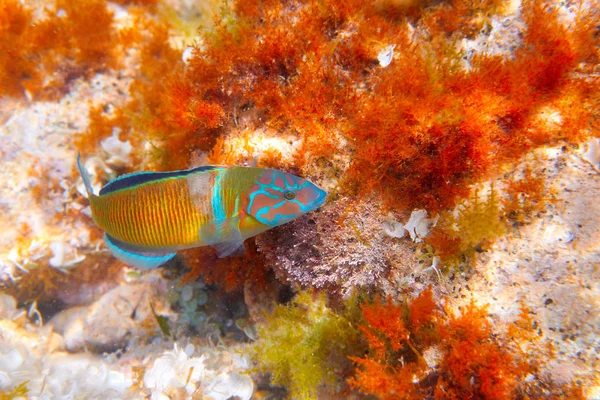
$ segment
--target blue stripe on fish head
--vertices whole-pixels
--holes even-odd
[[[280,225],[290,221],[321,206],[325,201],[326,193],[315,185],[304,179],[282,171],[269,169],[264,172],[250,190],[248,197],[247,213],[265,225],[272,226]]]

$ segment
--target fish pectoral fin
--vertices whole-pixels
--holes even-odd
[[[166,251],[162,252],[158,250],[147,251],[138,249],[134,247],[105,234],[105,241],[109,250],[114,257],[130,265],[140,269],[152,269],[156,268],[170,260],[175,256],[175,253]]]
[[[233,254],[240,250],[243,250],[243,242],[244,240],[238,226],[239,218],[230,218],[211,223],[206,225],[200,229],[199,234],[203,241],[215,249],[219,258],[222,258]]]
[[[227,242],[222,242],[213,244],[212,246],[215,250],[219,258],[230,256],[230,255],[243,256],[245,255],[245,249],[243,245],[243,241],[229,241]]]

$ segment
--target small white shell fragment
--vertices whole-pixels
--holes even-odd
[[[393,220],[388,220],[390,221],[385,221],[383,224],[383,230],[385,235],[389,237],[396,238],[401,238],[405,236],[406,231],[403,225],[397,221]]]
[[[112,132],[112,136],[105,139],[101,142],[101,147],[109,156],[105,163],[117,168],[122,168],[127,165],[129,165],[131,161],[129,156],[132,150],[132,147],[129,141],[123,141],[119,140],[120,129],[115,127]]]
[[[209,388],[206,393],[207,397],[217,400],[225,400],[234,397],[243,400],[249,400],[252,396],[254,389],[253,381],[247,375],[243,375],[233,372],[228,374],[224,372],[215,378],[212,385]]]
[[[59,267],[63,265],[65,260],[65,244],[62,242],[53,242],[49,244],[53,255],[50,259],[49,262],[52,267]]]
[[[49,260],[49,264],[53,267],[60,268],[67,268],[72,266],[84,260],[86,256],[80,256],[74,250],[74,256],[71,260],[67,260],[67,244],[64,242],[57,241],[50,243],[49,247],[52,252],[52,256]]]
[[[382,68],[383,67],[384,68],[390,65],[393,59],[395,45],[388,45],[381,51],[379,53],[377,57],[379,62]]]
[[[413,210],[413,211],[409,220],[404,227],[409,233],[411,238],[414,242],[422,242],[422,238],[427,236],[433,224],[433,220],[427,218],[427,211],[420,209],[422,210]]]
[[[15,299],[11,296],[0,292],[0,318],[5,319],[13,319],[13,318],[17,311],[16,303]]]
[[[582,146],[582,155],[583,159],[589,162],[597,172],[600,172],[600,138],[593,138]]]
[[[184,351],[184,352],[188,357],[192,357],[195,350],[195,346],[193,344],[189,343],[185,346]]]
[[[192,58],[193,57],[193,53],[194,47],[190,46],[187,46],[182,53],[182,61],[187,65]]]

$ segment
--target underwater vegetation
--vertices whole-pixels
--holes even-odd
[[[209,139],[230,127],[248,109],[262,116],[249,122],[254,128],[285,129],[303,138],[303,147],[298,150],[295,168],[303,168],[308,160],[349,152],[353,155],[346,171],[347,186],[365,193],[378,189],[391,204],[438,210],[451,205],[468,193],[469,184],[484,179],[498,166],[518,159],[529,149],[563,140],[578,142],[589,136],[596,123],[596,77],[589,74],[598,57],[594,22],[598,17],[590,8],[576,8],[568,30],[560,21],[559,11],[546,1],[525,1],[520,9],[524,24],[521,42],[512,55],[485,52],[468,54],[462,43],[473,39],[475,24],[489,29],[502,18],[502,7],[494,3],[478,4],[467,7],[426,7],[418,17],[394,18],[365,1],[313,3],[307,0],[290,8],[277,2],[238,2],[221,16],[212,31],[204,35],[184,71],[171,80],[163,103],[182,110],[162,128],[178,133],[167,141],[185,142],[188,158],[196,142],[202,151],[215,142]],[[377,55],[385,45],[394,45],[393,60],[385,69],[377,61]],[[545,121],[551,113],[552,123]],[[209,142],[199,144],[200,137]],[[439,20],[455,22],[438,24]]]
[[[445,266],[473,265],[476,259],[476,253],[488,250],[491,243],[507,230],[497,192],[492,185],[486,199],[481,199],[479,194],[476,190],[473,195],[458,206],[455,210],[441,214],[436,225],[424,240],[433,247],[435,256],[439,257]],[[513,208],[515,210],[523,210],[522,206]]]
[[[61,0],[38,7],[16,0],[0,3],[0,159],[31,166],[25,175],[12,174],[7,181],[16,199],[31,196],[36,213],[18,226],[20,236],[0,257],[0,289],[14,297],[28,330],[44,333],[46,319],[84,307],[75,324],[90,332],[88,340],[70,346],[68,329],[51,328],[65,343],[58,347],[67,358],[85,349],[95,355],[83,364],[92,371],[104,349],[124,363],[106,362],[123,380],[119,393],[130,390],[131,380],[144,395],[194,397],[239,384],[240,399],[285,387],[290,398],[347,397],[467,399],[593,398],[600,390],[597,363],[597,247],[597,176],[574,161],[587,145],[585,158],[597,168],[599,96],[599,2],[422,1],[242,0],[210,5],[219,10],[211,26],[191,34],[201,19],[187,2],[148,0]],[[72,162],[78,150],[86,156],[93,190],[128,172],[181,170],[202,165],[258,166],[306,177],[328,191],[328,202],[318,211],[244,242],[245,255],[220,258],[209,248],[185,249],[163,270],[140,274],[111,257],[102,244],[102,232],[90,225],[89,208]],[[30,133],[29,124],[11,116],[11,107],[58,115],[60,141],[41,130]],[[24,396],[45,386],[42,372],[25,382],[18,367],[10,385],[0,386],[0,398]],[[426,221],[423,235],[385,235],[386,221],[400,226],[418,213]],[[121,295],[131,295],[137,279],[169,293],[143,295],[143,300],[122,301]],[[36,140],[47,154],[63,148],[47,166],[40,155],[23,158]],[[91,326],[115,333],[120,345],[98,341]],[[112,88],[102,97],[98,86],[85,84],[106,78]],[[60,224],[68,234],[44,231],[44,226]],[[117,314],[98,301],[109,294]],[[3,133],[23,136],[21,148]],[[90,105],[60,109],[61,101]],[[69,373],[55,379],[68,388]],[[536,158],[552,145],[554,156]],[[2,212],[17,203],[1,200]],[[296,298],[281,296],[285,291],[297,291]],[[55,121],[39,117],[39,127]],[[88,117],[80,124],[73,111]]]
[[[449,312],[434,301],[430,287],[413,299],[397,305],[389,298],[385,302],[377,297],[373,303],[361,305],[365,323],[360,328],[370,350],[365,357],[351,357],[357,367],[356,376],[349,378],[350,385],[364,393],[374,395],[381,399],[416,399],[432,397],[438,399],[478,399],[537,398],[551,396],[558,398],[584,398],[580,390],[570,386],[550,388],[538,380],[528,381],[524,377],[536,373],[541,360],[526,354],[519,348],[518,339],[529,338],[535,335],[528,309],[522,308],[521,318],[511,325],[512,343],[503,340],[494,332],[485,307],[478,307],[472,303],[462,309],[459,316]]]
[[[211,29],[200,33],[200,40],[185,60],[170,46],[167,37],[168,27],[159,21],[140,16],[144,34],[137,34],[141,68],[130,88],[131,101],[112,116],[92,110],[94,123],[79,141],[89,146],[119,127],[119,137],[134,144],[147,141],[153,145],[148,153],[135,155],[144,165],[165,170],[184,168],[202,159],[218,164],[241,164],[255,160],[287,170],[323,174],[318,160],[325,159],[336,166],[326,177],[344,194],[354,198],[379,193],[388,207],[401,211],[416,207],[435,213],[445,212],[471,196],[471,185],[494,176],[533,149],[565,141],[577,144],[597,134],[597,76],[591,72],[598,59],[598,38],[594,32],[598,16],[591,7],[571,7],[566,15],[549,1],[526,1],[520,6],[518,21],[505,4],[479,1],[470,5],[402,6],[359,1],[314,3],[306,0],[291,7],[277,2],[237,3],[223,9]],[[238,130],[284,132],[300,141],[289,160],[277,162],[277,150],[259,155],[246,135],[243,155],[232,153],[225,141],[227,135]],[[525,179],[509,188],[515,194],[506,211],[522,221],[531,210],[527,200],[541,191]],[[436,240],[445,261],[466,251],[449,230],[437,229]],[[392,46],[390,63],[383,67],[377,57],[388,46]],[[480,42],[498,42],[497,47],[487,47]]]
[[[34,10],[25,6],[18,0],[7,0],[0,3],[0,46],[2,50],[0,58],[0,95],[19,96],[25,95],[31,99],[57,98],[66,93],[70,81],[82,76],[88,76],[104,68],[118,67],[117,49],[119,45],[117,36],[112,28],[113,15],[107,8],[106,2],[102,0],[81,2],[72,0],[58,0],[54,6],[42,9],[43,17],[34,17]]]
[[[329,307],[324,294],[317,295],[309,292],[301,292],[288,304],[277,305],[266,319],[265,323],[258,330],[259,339],[253,345],[258,371],[270,373],[272,385],[281,385],[287,387],[291,398],[302,399],[317,398],[321,390],[326,389],[325,393],[339,391],[341,379],[352,369],[347,356],[360,353],[364,347],[359,335],[357,324],[360,320],[360,314],[357,307],[358,301],[356,295],[350,298],[339,313]]]

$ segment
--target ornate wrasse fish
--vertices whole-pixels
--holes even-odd
[[[109,182],[95,196],[88,175],[77,154],[77,165],[88,195],[93,219],[105,233],[105,242],[113,255],[123,261],[138,268],[155,268],[174,257],[176,250],[209,245],[215,248],[220,258],[233,253],[242,246],[245,239],[292,220],[319,207],[325,202],[326,192],[306,180],[288,173],[273,169],[243,167],[205,166],[185,170],[168,172],[140,172],[124,175]]]

